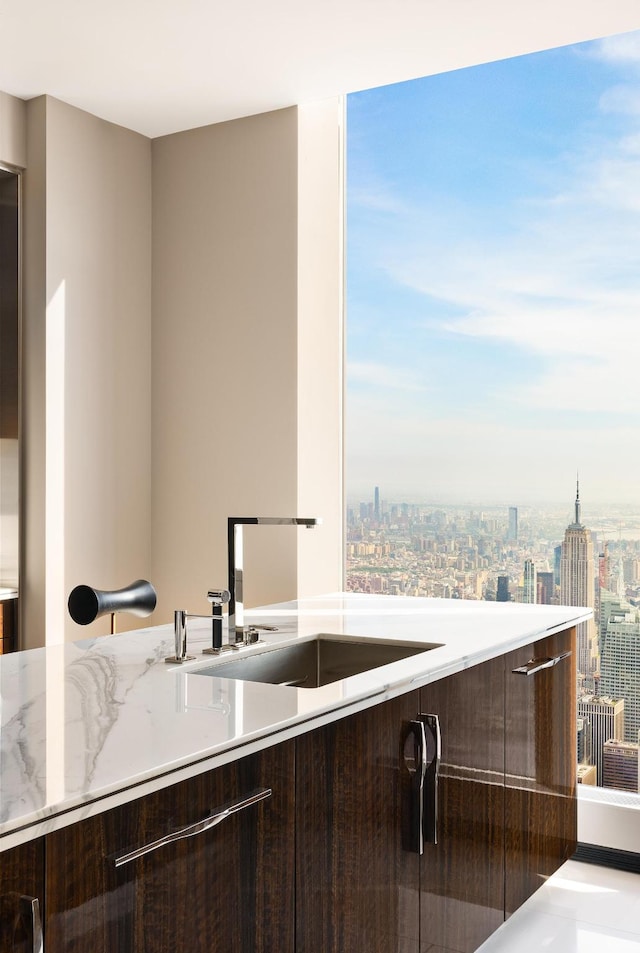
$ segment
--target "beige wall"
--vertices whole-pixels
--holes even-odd
[[[45,515],[46,469],[46,320],[46,99],[42,97],[29,103],[26,114],[28,165],[23,182],[23,215],[24,233],[22,341],[22,425],[21,440],[22,472],[22,510],[20,588],[20,635],[21,647],[27,648],[45,644],[45,621],[46,573],[45,547],[46,535]]]
[[[81,629],[69,620],[65,602],[71,589],[81,581],[109,590],[141,577],[151,578],[159,593],[159,608],[149,622],[169,621],[175,607],[207,612],[206,589],[226,585],[226,518],[230,515],[322,516],[324,525],[312,533],[292,529],[250,528],[246,530],[246,604],[250,605],[340,589],[342,572],[341,427],[341,111],[337,100],[262,115],[166,137],[153,142],[45,96],[27,103],[28,167],[25,178],[24,453],[25,514],[22,600],[25,647],[107,632],[107,618]],[[140,624],[126,614],[119,619],[121,629]]]
[[[250,527],[245,531],[246,565],[245,604],[252,605],[295,597],[301,579],[306,592],[340,588],[341,570],[338,537],[342,529],[338,458],[328,464],[323,449],[334,454],[341,438],[337,411],[340,374],[339,339],[340,305],[338,111],[336,101],[306,120],[298,107],[164,137],[153,141],[153,577],[160,595],[159,618],[170,619],[174,607],[207,612],[206,589],[226,585],[226,520],[227,516],[322,516],[325,524],[313,533],[287,528]],[[307,466],[300,457],[310,445],[306,431],[318,423],[317,444]],[[304,150],[318,145],[329,129],[329,142],[316,160]],[[312,351],[323,334],[335,340],[312,358]],[[316,235],[322,237],[315,266],[311,266]],[[322,202],[311,202],[312,178]],[[313,566],[317,572],[313,587],[309,578]],[[319,408],[313,415],[308,400]]]
[[[0,91],[0,163],[22,168],[26,167],[26,105],[24,101]]]
[[[108,631],[108,618],[81,629],[69,619],[66,607],[67,594],[80,582],[110,590],[150,574],[151,290],[151,156],[149,140],[46,96],[28,103],[28,168],[25,180],[25,436],[25,487],[26,505],[23,637],[26,645],[50,643]],[[122,629],[140,624],[130,616],[121,616]]]
[[[298,413],[297,428],[298,510],[299,514],[322,515],[324,522],[319,530],[300,534],[297,585],[301,597],[343,589],[344,544],[343,521],[343,308],[342,304],[343,286],[343,100],[331,99],[298,107]]]

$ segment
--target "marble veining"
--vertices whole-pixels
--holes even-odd
[[[590,609],[337,594],[257,609],[247,613],[247,621],[277,624],[278,632],[261,634],[262,644],[240,650],[253,653],[323,633],[360,637],[443,643],[437,649],[312,690],[197,675],[199,669],[212,667],[212,657],[200,654],[211,638],[207,621],[190,629],[189,650],[197,659],[181,666],[165,664],[164,657],[173,653],[173,632],[171,626],[160,626],[0,657],[0,850],[213,767],[460,670],[582,621],[590,615]]]

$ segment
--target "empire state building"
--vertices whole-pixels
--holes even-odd
[[[595,569],[593,544],[590,531],[581,523],[579,485],[577,481],[575,508],[575,520],[566,529],[561,551],[560,572],[560,602],[565,605],[589,607],[593,609],[595,605]],[[583,674],[591,674],[597,668],[597,645],[594,620],[590,619],[577,625],[578,671]]]

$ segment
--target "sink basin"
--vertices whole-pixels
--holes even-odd
[[[306,688],[315,688],[404,659],[420,654],[440,646],[434,643],[419,643],[403,644],[378,640],[364,640],[322,634],[311,639],[284,647],[267,650],[256,654],[218,663],[194,674]]]

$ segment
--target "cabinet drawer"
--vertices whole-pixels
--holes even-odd
[[[294,776],[293,743],[286,743],[151,795],[49,835],[46,846],[47,894],[47,953],[165,953],[270,953],[274,950],[293,951]],[[271,795],[251,798],[256,791]]]

